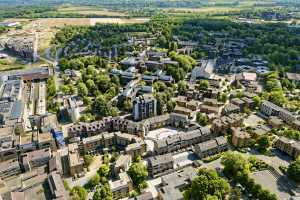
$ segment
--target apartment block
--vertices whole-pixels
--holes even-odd
[[[149,158],[148,165],[148,171],[150,176],[155,177],[156,177],[162,174],[172,171],[174,168],[174,160],[171,154],[163,154],[165,155],[160,155],[152,157]]]
[[[212,136],[211,131],[209,127],[202,127],[198,129],[180,133],[173,135],[167,137],[159,140],[155,140],[154,143],[154,149],[155,153],[159,155],[162,154],[170,153],[180,149],[190,147],[195,144],[209,140]]]
[[[157,102],[155,98],[151,95],[142,95],[138,97],[137,96],[133,103],[133,119],[136,121],[140,121],[151,117],[156,116],[157,112]]]

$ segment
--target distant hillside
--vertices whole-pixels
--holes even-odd
[[[7,6],[14,6],[37,5],[56,5],[68,3],[72,4],[99,5],[97,6],[121,8],[134,6],[143,7],[191,7],[200,6],[208,3],[208,0],[129,0],[131,1],[125,0],[29,0],[31,1],[25,0],[0,0],[0,5]]]

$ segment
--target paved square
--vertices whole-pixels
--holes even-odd
[[[244,121],[244,125],[247,127],[247,126],[252,127],[256,127],[258,125],[262,124],[265,120],[260,117],[259,116],[255,114],[251,114],[251,115],[247,117]]]
[[[251,177],[254,178],[255,182],[261,185],[264,189],[268,189],[271,192],[277,195],[278,199],[283,200],[288,200],[290,197],[289,191],[284,180],[282,179],[283,178],[272,173],[268,170],[262,170],[264,171],[255,172],[250,174]]]
[[[158,140],[168,137],[168,136],[177,134],[179,132],[176,129],[172,128],[162,128],[158,129],[151,131],[147,134],[146,138]]]

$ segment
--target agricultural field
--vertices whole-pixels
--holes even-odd
[[[74,14],[91,15],[100,15],[110,17],[124,17],[128,16],[126,13],[122,12],[113,11],[106,9],[97,7],[83,6],[63,6],[57,9],[59,10],[56,10],[60,13],[67,14],[76,13]]]

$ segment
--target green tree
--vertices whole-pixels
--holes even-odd
[[[99,174],[97,174],[93,176],[88,182],[85,186],[87,188],[93,188],[99,184],[100,182],[100,178]]]
[[[176,105],[176,102],[172,100],[169,100],[167,103],[166,108],[167,106],[167,112],[171,113],[174,109]]]
[[[232,188],[230,192],[230,200],[240,200],[241,198],[241,192],[239,188],[237,187],[233,188]]]
[[[88,193],[87,192],[83,187],[79,186],[74,186],[76,187],[73,187],[70,193],[71,194],[71,198],[74,200],[86,200],[87,198]]]
[[[57,91],[56,92],[56,87],[55,78],[56,77],[52,76],[48,78],[47,82],[46,86],[47,84],[47,93],[48,99],[53,97],[55,96]]]
[[[271,144],[270,140],[268,136],[264,136],[260,137],[257,141],[258,146],[258,150],[261,152],[266,152],[268,148],[269,148]]]
[[[126,99],[124,102],[124,103],[123,107],[125,111],[130,112],[131,112],[132,108],[133,108],[133,104],[131,100],[130,99]]]
[[[82,83],[80,83],[77,85],[78,93],[79,96],[84,97],[88,95],[88,89],[85,84],[81,82]]]
[[[111,190],[109,184],[105,184],[97,188],[93,196],[93,200],[113,200],[113,195]]]
[[[84,157],[84,163],[86,167],[89,167],[91,163],[92,163],[94,158],[90,155],[84,155],[83,159]]]
[[[248,175],[250,171],[250,166],[248,160],[243,157],[242,154],[234,152],[229,151],[224,154],[224,155],[221,162],[224,167],[223,173],[227,176],[236,178],[241,175]]]
[[[202,90],[207,90],[209,87],[209,82],[206,80],[201,80],[199,83],[199,89]]]
[[[226,93],[221,93],[219,96],[218,100],[224,103],[227,101],[228,97]]]
[[[287,102],[287,99],[284,94],[282,90],[277,90],[279,91],[272,91],[270,92],[269,101],[270,101],[277,105],[282,106]]]
[[[110,170],[109,165],[108,164],[105,164],[101,165],[97,172],[99,172],[97,173],[101,176],[99,177],[103,177],[108,178]]]
[[[169,51],[175,51],[176,52],[178,48],[177,42],[170,42],[169,45]]]
[[[260,97],[259,96],[255,96],[251,99],[254,101],[255,107],[260,107],[262,101]]]
[[[180,94],[184,94],[186,91],[188,87],[186,81],[179,81],[178,84],[178,93]]]
[[[300,158],[297,159],[289,165],[288,170],[287,168],[287,173],[290,178],[298,183],[300,183]]]
[[[136,186],[140,189],[142,189],[144,185],[145,187],[147,176],[148,178],[148,174],[147,167],[141,162],[136,162],[132,163],[128,171],[128,173],[132,180],[135,186]]]
[[[196,116],[196,120],[198,124],[200,124],[202,126],[206,126],[208,123],[208,118],[206,114],[199,112],[198,112]]]
[[[226,195],[227,194],[228,194],[230,190],[230,186],[228,182],[224,179],[218,176],[217,172],[214,170],[202,168],[200,169],[199,170],[198,175],[192,182],[191,187],[186,190],[184,194],[184,198],[190,200],[211,199],[224,199]]]
[[[86,81],[86,85],[89,90],[92,90],[96,88],[96,86],[93,80],[90,79]]]

